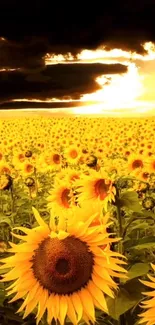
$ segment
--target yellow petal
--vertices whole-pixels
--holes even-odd
[[[13,234],[15,233],[11,232],[11,235],[16,238],[24,241],[27,241],[27,236],[23,236],[18,234]]]
[[[42,227],[40,226],[32,230],[30,234],[27,239],[27,244],[32,244],[36,243],[34,244],[40,243],[43,239],[47,238],[50,232],[48,227],[44,228],[46,227]]]
[[[73,305],[72,301],[70,297],[71,296],[66,296],[67,301],[68,305],[68,309],[67,314],[73,325],[77,325],[77,319],[74,306]]]
[[[77,314],[78,318],[78,322],[82,319],[83,311],[83,306],[80,298],[78,294],[76,293],[74,293],[74,294],[70,296],[75,310]]]
[[[27,296],[27,305],[33,298],[34,300],[35,295],[36,297],[39,291],[40,294],[39,288],[40,290],[40,285],[38,281],[33,287],[32,290],[30,290]]]
[[[57,320],[59,315],[60,303],[60,298],[58,294],[56,294],[53,298],[54,308],[53,312],[54,310],[54,317],[57,322]]]
[[[55,295],[50,295],[50,296],[47,302],[47,323],[50,325],[51,325],[52,320],[54,316],[53,311],[53,296]]]
[[[58,234],[56,232],[52,231],[51,232],[49,236],[49,237],[53,239],[54,238],[58,238]]]
[[[95,311],[92,297],[88,290],[86,289],[82,289],[79,293],[80,298],[82,302],[84,311],[85,311],[86,315],[88,315],[89,318],[95,321]]]
[[[18,279],[12,283],[9,287],[5,288],[6,292],[7,291],[13,288],[13,287],[17,287],[15,286],[19,283],[19,279]]]
[[[42,289],[39,284],[38,282],[37,285],[36,284],[30,292],[29,290],[29,294],[28,292],[27,296],[21,306],[18,310],[18,313],[22,311],[23,311],[23,310],[26,306],[26,305],[30,304],[31,301],[36,300],[36,305],[38,301],[36,297],[38,297],[39,294],[39,297],[42,291]]]
[[[33,254],[34,250],[36,250],[38,246],[38,244],[29,244],[26,243],[17,245],[16,244],[16,248],[15,246],[9,249],[8,248],[8,252],[18,253],[22,253],[23,251],[23,253],[32,252]]]
[[[82,319],[84,320],[86,324],[90,325],[90,320],[88,316],[84,313],[83,314]]]
[[[112,298],[114,298],[114,294],[107,284],[106,283],[102,278],[93,274],[92,277],[92,279],[95,285],[106,294]]]
[[[35,278],[33,278],[31,279],[30,277],[29,281],[24,281],[24,282],[20,280],[20,282],[16,287],[18,291],[23,291],[27,289],[30,290],[36,283],[37,282]]]
[[[96,257],[94,258],[95,264],[96,264],[102,267],[104,267],[108,269],[112,269],[112,270],[120,272],[127,273],[127,272],[128,271],[123,268],[114,263],[111,262],[111,260],[110,258],[108,263],[107,260],[104,258]],[[106,253],[105,254],[106,256]]]
[[[99,303],[101,308],[104,312],[108,313],[108,310],[106,301],[103,293],[93,282],[94,281],[90,281],[87,288],[94,299],[97,300],[98,304]]]
[[[30,296],[30,292],[24,302],[26,301],[26,307],[23,318],[26,318],[34,309],[37,305],[38,301],[40,298],[42,291],[42,287],[39,287],[37,291],[37,293],[33,298]],[[18,314],[20,310],[19,308],[18,312]],[[23,311],[23,306],[22,309]]]
[[[59,230],[58,237],[61,241],[62,240],[68,237],[69,235],[70,234],[62,230]]]
[[[24,292],[17,292],[17,294],[8,302],[11,303],[15,301],[24,297],[27,293],[27,291],[22,291]]]
[[[39,213],[36,208],[32,207],[32,210],[34,214],[36,220],[40,226],[47,227],[47,225],[41,217]]]
[[[102,238],[99,234],[94,241],[93,239],[92,242],[90,239],[90,244],[92,247],[97,245],[100,246],[111,244],[115,242],[118,242],[119,239],[117,238],[106,238],[106,236],[104,235],[102,235]],[[100,236],[99,238],[97,237]]]
[[[54,317],[56,323],[59,315],[59,304],[60,304],[59,302],[60,298],[59,300],[59,295],[51,294],[47,302],[47,318],[48,324],[52,325],[51,324],[51,322]]]
[[[11,257],[4,258],[0,260],[1,262],[7,264],[5,265],[0,266],[0,269],[8,267],[7,268],[14,266],[16,264],[15,261],[15,256],[9,256]]]
[[[61,325],[64,325],[64,322],[67,314],[68,306],[67,300],[65,296],[62,295],[60,298],[60,305],[59,309],[60,307],[59,316],[59,320]]]
[[[127,262],[120,259],[116,259],[112,258],[110,260],[111,263],[118,264],[126,265],[127,263]]]
[[[32,311],[33,311],[36,306],[38,302],[38,298],[37,300],[35,296],[34,300],[33,298],[26,307],[23,317],[24,320]]]
[[[17,269],[19,268],[15,268],[13,269],[9,272],[7,274],[3,275],[3,282],[5,282],[17,279],[20,275],[20,270]]]
[[[110,269],[108,271],[110,276],[111,275],[112,277],[125,278],[123,279],[128,279],[128,276],[125,274],[116,272]]]
[[[38,325],[42,317],[45,312],[47,306],[47,302],[49,297],[48,292],[46,289],[42,289],[42,291],[40,295],[38,307],[38,310],[36,318],[37,319],[36,324]]]
[[[148,274],[149,275],[147,275],[150,280],[154,283],[155,281],[155,277],[152,277],[152,276]]]
[[[146,286],[150,287],[151,288],[155,289],[155,283],[152,283],[148,281],[140,280],[140,282]]]
[[[107,270],[103,267],[96,265],[94,265],[94,270],[96,274],[96,275],[101,277],[105,280],[112,284],[116,284],[115,283],[111,277],[110,276],[108,272],[108,270]]]
[[[24,227],[20,226],[22,227],[15,227],[11,229],[14,230],[19,230],[23,232],[28,235],[31,231],[31,229]],[[11,244],[13,244],[12,242]],[[15,245],[15,244],[14,243],[14,245]]]

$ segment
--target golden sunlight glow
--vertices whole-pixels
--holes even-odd
[[[69,52],[65,57],[61,54],[57,55],[50,55],[48,52],[44,58],[45,60],[45,64],[48,65],[60,63],[68,64],[69,63],[94,63],[92,62],[106,63],[106,65],[109,60],[109,64],[114,63],[120,63],[120,61],[127,60],[138,60],[147,61],[155,59],[155,45],[151,42],[147,42],[143,45],[144,49],[148,52],[144,55],[138,54],[134,52],[129,51],[129,52],[119,49],[105,50],[105,47],[97,49],[98,50],[84,50],[78,54],[76,60]]]
[[[55,98],[49,99],[48,97],[46,100],[34,99],[29,99],[23,98],[25,99],[15,99],[10,102],[35,102],[42,103],[40,102],[44,103],[47,102],[45,103],[58,102],[62,102],[62,100]],[[63,102],[71,102],[73,101],[70,97],[70,99],[63,99]],[[80,100],[74,100],[75,103],[76,102],[80,102]]]
[[[2,68],[1,67],[0,72],[7,72],[20,70],[20,68]]]
[[[108,106],[108,109],[104,108],[102,104],[99,104],[95,105],[90,105],[89,107],[83,106],[79,107],[75,107],[71,109],[68,109],[68,112],[76,115],[83,115],[102,116],[103,114],[108,117],[120,117],[121,114],[121,117],[128,117],[129,113],[128,110],[116,109],[115,110],[111,109],[110,110]],[[153,112],[150,108],[148,110],[148,107],[129,107],[130,111],[130,114],[132,114],[139,117],[140,114],[149,113],[150,113],[151,116]],[[137,104],[134,101],[133,105]]]
[[[129,63],[128,70],[128,72],[124,74],[118,75],[112,75],[111,79],[110,80],[110,75],[105,75],[96,79],[96,80],[102,87],[102,89],[94,93],[85,95],[81,98],[81,100],[88,101],[92,100],[102,102],[107,107],[112,109],[115,108],[123,108],[127,106],[125,105],[131,106],[133,101],[141,95],[143,91],[142,78],[139,76],[138,69],[134,63]]]

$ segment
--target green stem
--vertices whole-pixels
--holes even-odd
[[[35,183],[36,192],[38,195],[38,189],[37,176],[37,171],[35,167],[34,169]]]
[[[121,210],[119,203],[119,191],[117,187],[116,189],[116,204],[117,212],[118,228],[118,235],[121,239],[123,235],[123,227],[122,223]],[[120,240],[118,244],[118,251],[121,255],[123,253],[123,249],[122,240]]]
[[[29,194],[31,205],[31,210],[32,212],[33,200],[31,192],[31,187],[27,188],[29,189]],[[29,222],[32,227],[33,221],[33,217],[32,213],[30,213],[29,218]]]
[[[121,210],[119,202],[119,190],[116,186],[116,204],[117,212],[118,228],[118,235],[121,239],[123,237],[123,227],[121,214]],[[121,315],[119,318],[118,323],[118,325],[126,325],[125,315]],[[119,241],[118,246],[118,252],[121,254],[123,254],[123,244],[122,239]],[[120,280],[120,285],[121,283],[121,278]]]
[[[13,227],[15,223],[14,214],[15,210],[14,197],[13,191],[13,187],[11,184],[10,190],[11,200],[11,205],[12,215],[12,219]]]
[[[14,228],[15,222],[15,216],[14,211],[15,213],[14,197],[13,189],[13,185],[11,185],[10,189],[11,203],[11,208],[12,214],[11,212],[12,225]],[[14,237],[12,234],[12,242],[14,243],[15,238]]]
[[[3,199],[2,190],[0,190],[1,204],[1,210],[3,214]]]
[[[126,325],[125,315],[123,314],[124,315],[120,315],[119,321],[119,325]]]

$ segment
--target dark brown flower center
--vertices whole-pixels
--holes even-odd
[[[154,162],[153,160],[152,165],[153,170],[155,170],[155,160]]]
[[[100,179],[95,183],[94,188],[95,186],[95,192],[96,196],[97,196],[101,199],[99,200],[104,200],[107,195],[108,195],[108,191],[110,186],[110,184],[106,184],[106,183],[104,179]]]
[[[133,169],[140,168],[141,167],[142,168],[143,167],[143,163],[142,160],[138,159],[137,159],[133,161],[132,165]]]
[[[78,154],[76,150],[74,149],[73,148],[70,152],[70,157],[74,159],[77,158]]]
[[[89,157],[88,156],[86,163],[88,167],[95,167],[97,164],[97,157],[92,155]]]
[[[92,252],[90,252],[88,247],[86,243],[77,238],[73,237],[68,237],[63,240],[59,240],[58,238],[51,239],[50,237],[43,240],[39,247],[35,252],[33,259],[33,270],[35,278],[39,281],[42,286],[47,289],[51,293],[67,295],[77,291],[86,286],[91,277],[93,271],[93,267],[94,261]]]
[[[26,172],[28,172],[28,173],[33,171],[34,168],[33,165],[29,164],[27,164],[25,170],[26,168]]]
[[[58,154],[54,154],[53,157],[53,162],[56,164],[60,164],[60,155]]]
[[[70,267],[69,266],[69,262],[64,258],[60,258],[56,264],[56,271],[60,274],[64,274],[64,275],[69,272]]]
[[[67,189],[64,189],[61,195],[61,198],[62,204],[65,208],[69,208],[70,206],[70,190],[66,188]]]
[[[142,174],[142,175],[144,179],[147,179],[149,177],[149,173],[145,172]]]

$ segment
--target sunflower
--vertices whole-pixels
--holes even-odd
[[[141,308],[147,309],[139,315],[141,319],[140,318],[139,324],[141,324],[145,323],[145,325],[154,325],[155,323],[155,278],[150,275],[148,275],[148,277],[151,281],[150,282],[148,281],[140,280],[142,283],[148,287],[149,287],[154,290],[148,292],[142,293],[146,296],[150,297],[150,299],[142,302]],[[151,264],[152,267],[155,272],[155,265]]]
[[[97,201],[100,205],[102,209],[103,207],[106,211],[107,209],[107,203],[115,200],[115,195],[116,191],[112,181],[113,180],[109,179],[108,175],[104,170],[102,167],[98,172],[94,170],[91,170],[91,174],[87,175],[83,175],[80,180],[75,181],[75,185],[77,186],[79,194],[78,195],[78,201],[80,205],[84,203],[92,204],[96,202]]]
[[[28,162],[24,162],[22,166],[21,173],[23,173],[25,175],[29,175],[33,174],[35,169],[34,165]]]
[[[129,156],[128,163],[128,167],[129,171],[132,171],[136,169],[140,169],[144,168],[144,163],[143,159],[141,155],[137,155],[133,154]]]
[[[11,175],[12,169],[11,167],[6,161],[2,160],[0,162],[0,173],[7,174],[9,175],[10,173]]]
[[[45,157],[45,163],[49,166],[53,166],[57,167],[57,166],[61,165],[61,156],[59,152],[52,152],[51,154]]]
[[[25,152],[19,152],[15,153],[12,159],[12,162],[14,166],[16,169],[20,169],[21,167],[21,166],[26,159],[24,153]]]
[[[147,170],[146,168],[142,170],[137,172],[138,173],[135,173],[136,178],[140,180],[145,182],[149,182],[150,177],[150,173],[148,172],[148,168]]]
[[[151,173],[155,173],[155,159],[150,159],[149,163],[149,167],[148,168]]]
[[[61,217],[56,223],[55,218],[51,218],[49,227],[40,216],[37,210],[33,208],[34,214],[39,226],[33,229],[29,229],[24,227],[15,228],[22,231],[27,235],[19,235],[12,233],[15,237],[24,240],[19,244],[10,243],[11,247],[8,252],[15,254],[1,260],[4,264],[0,269],[5,269],[12,268],[3,275],[3,282],[14,281],[7,289],[9,295],[15,294],[10,303],[22,298],[25,299],[17,313],[24,311],[23,319],[26,317],[37,307],[36,323],[38,324],[47,310],[47,323],[51,324],[52,320],[58,321],[63,325],[67,316],[73,324],[77,324],[83,319],[88,325],[90,321],[95,323],[95,307],[108,313],[105,295],[114,298],[114,292],[118,287],[112,277],[126,277],[126,271],[120,264],[127,264],[121,259],[122,255],[111,251],[108,244],[119,240],[110,238],[105,225],[100,225],[93,227],[89,227],[96,215],[91,216],[86,222],[79,221],[75,218],[66,224]],[[105,250],[101,249],[102,245],[107,245]]]
[[[52,209],[53,213],[57,215],[64,213],[62,212],[69,213],[71,209],[74,204],[74,197],[72,189],[70,183],[63,180],[60,181],[56,179],[54,184],[54,188],[50,191],[50,195],[47,198],[48,204],[48,208],[51,209]]]
[[[73,184],[76,181],[74,180],[80,179],[80,171],[74,168],[66,167],[67,168],[62,168],[61,172],[57,173],[57,176],[59,179],[60,180],[64,179],[65,180],[68,182]]]
[[[68,163],[73,164],[77,164],[81,156],[81,149],[78,147],[74,145],[69,145],[71,146],[67,146],[69,147],[65,150],[64,155]]]
[[[0,190],[7,190],[11,188],[12,183],[12,179],[10,175],[4,174],[0,174]]]

